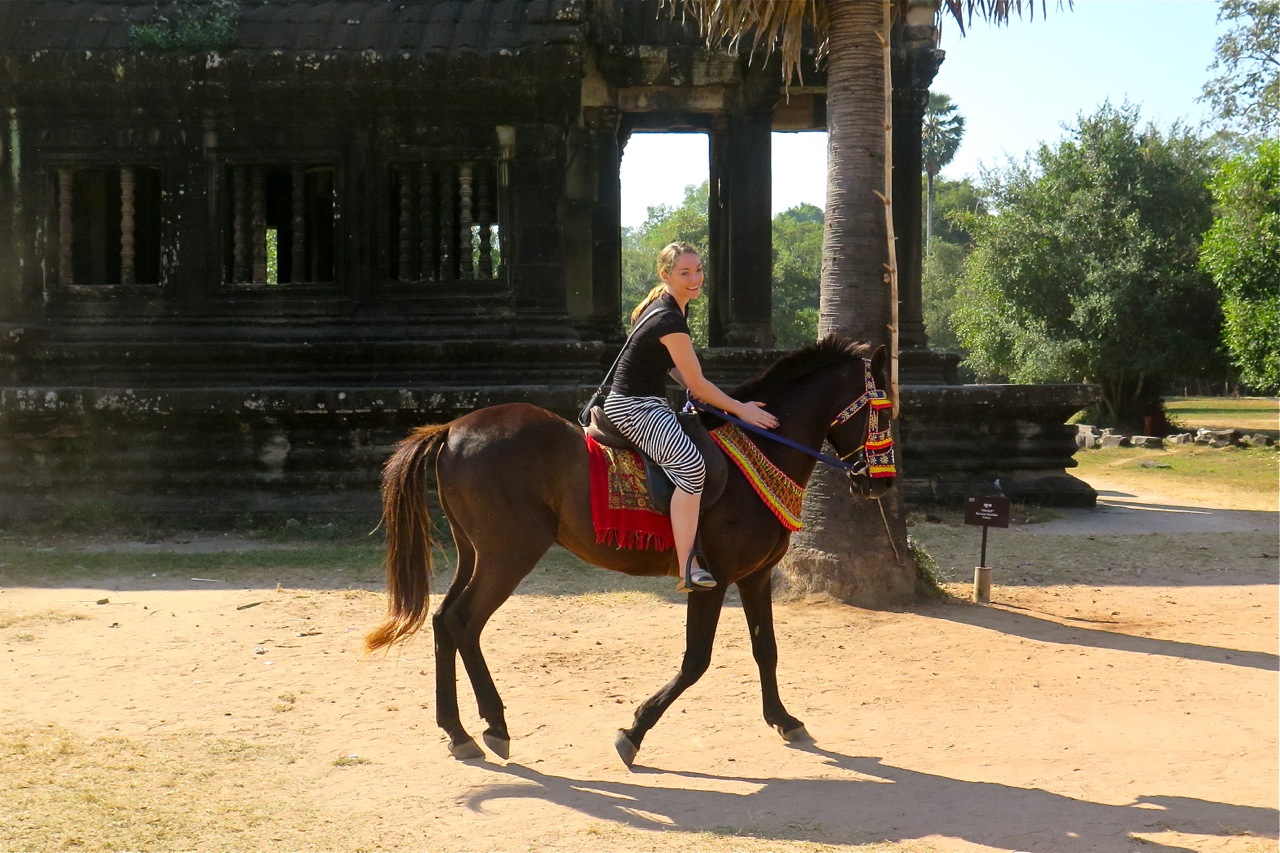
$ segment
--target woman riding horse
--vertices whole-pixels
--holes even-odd
[[[457,567],[449,588],[433,615],[437,722],[448,736],[450,753],[461,759],[485,755],[459,719],[456,660],[461,657],[485,722],[484,744],[504,759],[511,753],[504,706],[481,650],[480,639],[486,623],[555,543],[589,563],[635,576],[663,577],[679,569],[671,550],[621,548],[598,537],[591,508],[589,452],[581,426],[537,406],[517,403],[478,409],[448,423],[419,427],[398,445],[383,471],[383,513],[387,542],[388,611],[384,622],[365,638],[370,652],[410,638],[425,622],[430,595],[432,539],[427,494],[432,477],[457,550]],[[645,736],[675,700],[707,670],[727,586],[737,586],[760,678],[765,721],[790,741],[807,737],[803,723],[787,711],[777,692],[777,649],[772,617],[771,570],[787,551],[792,526],[781,521],[778,508],[762,500],[761,488],[781,485],[792,499],[801,494],[818,460],[844,467],[860,496],[876,498],[893,483],[886,352],[833,336],[780,359],[768,371],[735,390],[733,397],[765,401],[782,423],[742,452],[759,457],[762,474],[749,476],[731,465],[722,495],[699,521],[702,543],[720,584],[688,598],[684,657],[675,678],[636,709],[633,723],[614,738],[619,757],[630,767]],[[840,458],[818,452],[829,441]]]
[[[706,467],[699,450],[683,430],[666,398],[665,381],[669,373],[698,400],[734,415],[752,426],[768,429],[778,426],[777,418],[763,409],[763,403],[736,401],[704,377],[691,338],[687,321],[688,304],[702,293],[704,278],[701,259],[695,247],[685,242],[672,242],[658,253],[657,270],[661,281],[631,313],[633,329],[642,317],[647,318],[631,337],[616,365],[611,391],[603,406],[610,421],[631,441],[665,470],[675,486],[669,506],[679,574],[678,592],[716,587],[716,580],[693,552]]]

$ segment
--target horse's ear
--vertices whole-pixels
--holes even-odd
[[[881,345],[877,347],[872,356],[871,363],[871,368],[874,375],[881,377],[887,377],[888,351],[885,345]]]

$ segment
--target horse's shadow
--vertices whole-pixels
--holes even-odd
[[[848,778],[787,779],[722,776],[690,772],[637,768],[639,775],[660,773],[754,788],[745,792],[649,786],[642,783],[554,776],[518,764],[484,765],[523,781],[488,786],[468,797],[466,805],[481,813],[489,802],[505,799],[536,799],[636,829],[704,832],[786,841],[845,844],[903,842],[935,836],[959,836],[968,842],[1002,850],[1053,853],[1068,851],[1129,851],[1137,842],[1146,850],[1168,853],[1192,853],[1194,849],[1157,843],[1146,836],[1172,830],[1193,835],[1276,837],[1278,810],[1177,796],[1151,795],[1123,805],[1092,802],[1040,789],[962,780],[884,764],[879,758],[847,756],[809,743],[794,747],[823,758],[825,767],[847,772]]]

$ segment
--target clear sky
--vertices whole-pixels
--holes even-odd
[[[1197,126],[1208,112],[1197,100],[1214,58],[1215,41],[1223,28],[1216,23],[1217,0],[1076,0],[1074,9],[1059,8],[1050,0],[1047,17],[1042,17],[1038,1],[1034,21],[1027,14],[1000,28],[977,20],[963,37],[952,19],[944,14],[941,44],[947,55],[931,89],[951,96],[966,121],[966,134],[954,162],[943,171],[944,178],[976,177],[980,168],[1003,166],[1010,157],[1019,161],[1043,143],[1053,144],[1064,136],[1063,125],[1073,125],[1080,114],[1091,114],[1105,101],[1139,105],[1142,119],[1166,129],[1176,119]],[[635,226],[644,222],[649,205],[681,203],[684,186],[707,180],[707,137],[699,134],[639,134],[629,141],[622,162],[622,225]],[[822,207],[825,200],[825,133],[774,134],[773,197],[775,214],[804,201]]]

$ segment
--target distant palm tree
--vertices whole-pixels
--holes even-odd
[[[930,93],[923,121],[922,140],[923,168],[927,176],[926,215],[926,252],[930,254],[933,230],[934,180],[938,173],[954,159],[962,140],[965,127],[965,120],[949,96],[941,93]]]
[[[890,344],[896,364],[895,294],[884,282],[889,256],[885,201],[888,160],[885,125],[891,88],[885,74],[885,55],[893,17],[908,21],[908,12],[934,14],[942,4],[963,28],[968,17],[1003,23],[1027,6],[1034,17],[1034,0],[697,0],[661,0],[673,10],[680,6],[698,20],[709,44],[737,44],[745,38],[764,52],[780,50],[784,79],[798,77],[807,27],[817,42],[817,59],[827,63],[828,180],[818,326],[818,336],[836,332],[861,341]],[[893,488],[878,508],[867,501],[851,502],[844,479],[821,465],[809,484],[804,513],[807,529],[794,539],[787,572],[812,590],[825,592],[844,601],[871,607],[911,601],[915,594],[915,566],[909,558],[902,490]]]

